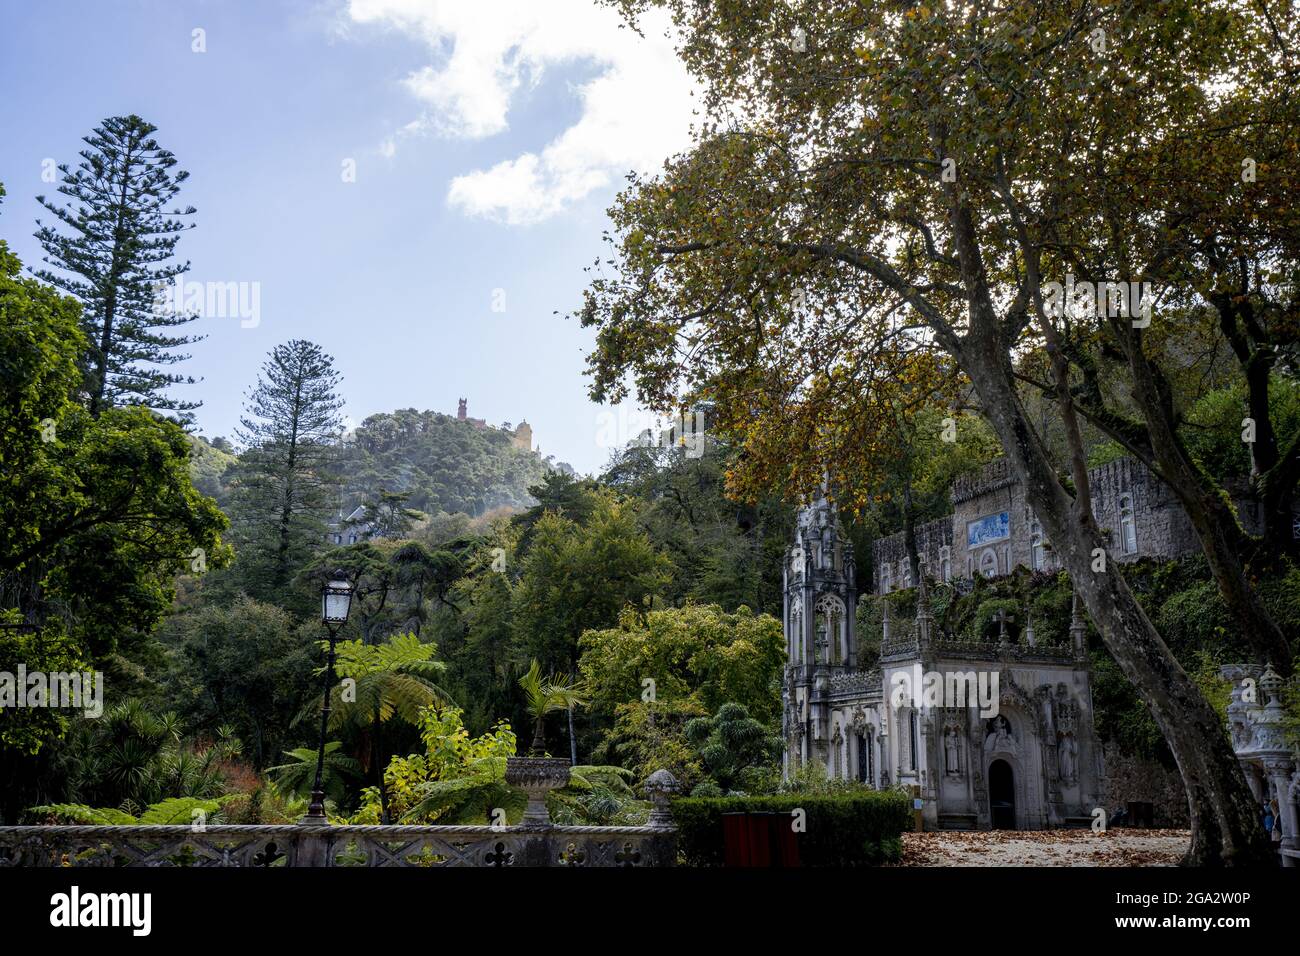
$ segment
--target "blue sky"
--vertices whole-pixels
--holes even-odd
[[[604,465],[612,433],[621,441],[639,422],[610,433],[610,416],[587,401],[583,359],[592,336],[560,315],[579,305],[585,267],[600,253],[606,210],[627,168],[648,169],[684,144],[690,117],[689,85],[661,33],[639,41],[588,0],[370,0],[24,2],[0,0],[0,180],[9,193],[0,211],[0,234],[30,267],[40,260],[33,234],[39,193],[55,193],[41,177],[44,161],[75,163],[80,141],[104,116],[137,113],[159,127],[157,138],[192,176],[180,196],[199,210],[178,251],[193,264],[188,281],[259,284],[260,321],[245,328],[238,317],[205,316],[189,328],[205,335],[182,370],[204,380],[182,392],[202,400],[197,429],[206,436],[230,435],[265,354],[276,344],[299,336],[317,341],[337,359],[350,419],[405,406],[455,413],[457,397],[468,397],[470,413],[494,424],[529,419],[541,450],[588,472]],[[344,181],[346,161],[355,162],[355,182]],[[207,50],[194,52],[196,29]]]

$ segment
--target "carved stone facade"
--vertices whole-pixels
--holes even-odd
[[[788,661],[783,686],[784,773],[788,776],[815,761],[832,777],[858,780],[874,787],[911,786],[921,795],[923,820],[929,828],[1041,828],[1091,824],[1093,809],[1103,805],[1101,750],[1093,729],[1093,706],[1084,640],[1085,625],[1076,612],[1067,647],[1012,643],[1005,634],[998,642],[958,642],[941,633],[930,614],[926,582],[919,584],[916,626],[899,637],[884,618],[879,668],[859,668],[853,551],[824,492],[800,512],[795,540],[786,557],[784,616]]]
[[[1219,673],[1234,684],[1228,712],[1228,725],[1233,748],[1240,761],[1248,783],[1261,809],[1261,816],[1271,824],[1271,834],[1284,867],[1300,866],[1300,747],[1288,742],[1285,734],[1282,695],[1285,681],[1270,668],[1245,664],[1224,666]]]

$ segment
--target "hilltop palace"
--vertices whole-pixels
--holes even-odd
[[[1026,612],[1013,633],[1004,614],[996,640],[969,642],[940,631],[931,612],[927,581],[918,582],[915,620],[882,620],[879,667],[865,669],[859,664],[854,554],[824,490],[801,510],[784,572],[784,625],[789,660],[783,680],[784,774],[789,777],[811,761],[822,765],[829,776],[861,781],[878,788],[901,785],[917,788],[927,829],[1027,829],[1088,825],[1105,798],[1101,748],[1095,733],[1085,626],[1077,599],[1067,641],[1056,647],[1036,639]],[[1021,565],[1046,572],[1058,567],[1020,486],[1000,459],[975,476],[959,480],[951,490],[953,514],[915,529],[924,577],[968,592],[975,574],[999,577]],[[1197,547],[1189,521],[1179,505],[1139,463],[1122,458],[1091,471],[1097,523],[1111,535],[1114,559],[1124,562],[1143,556],[1176,556]],[[901,533],[873,544],[875,591],[880,594],[913,586]],[[1257,773],[1257,792],[1264,795],[1268,783]],[[1249,502],[1238,505],[1249,525]]]

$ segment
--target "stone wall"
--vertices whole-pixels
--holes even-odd
[[[996,459],[976,474],[957,479],[951,488],[952,515],[917,527],[917,549],[931,576],[938,580],[966,578],[983,573],[994,577],[1008,574],[1020,566],[1055,572],[1060,566],[1027,501],[1021,484],[1015,480],[1005,459]],[[1143,557],[1172,558],[1199,551],[1199,543],[1187,515],[1170,491],[1138,460],[1125,457],[1090,470],[1094,516],[1108,538],[1111,558],[1124,564]],[[876,594],[908,586],[903,535],[898,533],[873,542],[873,581]],[[1235,484],[1229,488],[1244,526],[1252,531],[1259,523],[1247,488]],[[1035,563],[1034,543],[1037,537],[1043,541]]]
[[[929,575],[940,581],[947,580],[942,572],[945,559],[951,563],[953,527],[952,517],[945,517],[916,526],[915,533],[918,553]],[[910,572],[907,563],[907,557],[903,533],[876,540],[873,544],[873,590],[877,593],[882,593],[882,575],[886,575],[891,584],[890,590],[897,590]]]
[[[959,479],[954,483],[951,494],[953,505],[953,573],[955,577],[969,578],[982,572],[982,568],[992,568],[994,577],[1007,574],[1018,565],[1028,565],[1030,558],[1030,515],[1026,505],[1022,486],[1011,477],[1009,466],[1005,459],[997,459],[985,467],[980,474]],[[1006,516],[1007,536],[986,536],[972,545],[970,536],[973,528],[996,520],[1001,514]]]
[[[1115,744],[1103,745],[1105,779],[1106,809],[1110,815],[1118,808],[1125,807],[1128,801],[1145,801],[1154,804],[1154,822],[1157,827],[1185,828],[1189,826],[1188,810],[1185,790],[1178,774],[1158,763],[1124,754]]]

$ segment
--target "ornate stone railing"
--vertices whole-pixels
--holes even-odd
[[[829,680],[829,688],[832,696],[859,696],[880,691],[880,670],[854,670],[832,674]]]
[[[1284,867],[1300,867],[1300,747],[1289,739],[1283,695],[1288,683],[1269,666],[1261,667],[1254,664],[1233,664],[1220,667],[1220,676],[1232,682],[1231,697],[1227,712],[1231,742],[1256,801],[1275,811],[1280,830],[1279,851]]]
[[[1016,661],[1039,662],[1067,662],[1073,658],[1074,653],[1070,645],[1037,644],[1033,646],[1022,644],[1004,644],[994,641],[969,641],[942,638],[931,643],[932,653],[938,657],[954,657],[987,660],[995,660],[1005,657]]]
[[[412,866],[547,866],[636,867],[675,865],[676,831],[670,824],[634,827],[564,826],[518,827],[464,826],[315,826],[287,825],[230,825],[22,826],[0,827],[0,866],[70,867],[169,866],[259,867]]]

